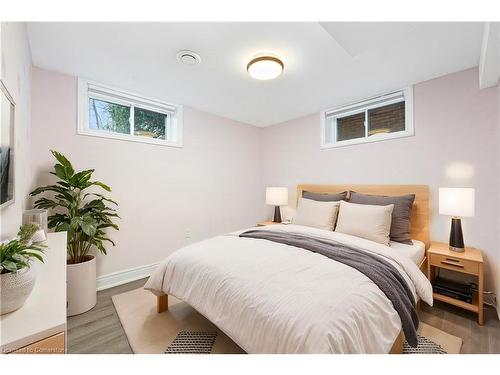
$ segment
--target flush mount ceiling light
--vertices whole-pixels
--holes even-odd
[[[201,61],[201,56],[196,53],[192,51],[188,50],[180,50],[176,55],[177,60],[181,63],[185,65],[195,65],[200,63]]]
[[[253,59],[249,62],[247,66],[247,70],[250,76],[255,79],[262,80],[270,80],[275,78],[279,76],[282,72],[284,68],[283,62],[279,59],[275,57],[269,56],[261,56]]]

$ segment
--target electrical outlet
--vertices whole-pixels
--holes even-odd
[[[190,239],[191,237],[191,230],[190,228],[186,228],[185,231],[185,237],[186,239]]]

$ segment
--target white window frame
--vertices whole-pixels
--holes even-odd
[[[183,109],[182,105],[168,103],[155,99],[147,97],[121,89],[98,83],[82,78],[78,78],[78,109],[77,134],[82,135],[136,142],[175,147],[183,147]],[[90,129],[89,124],[89,98],[92,98],[130,107],[130,120],[131,130],[130,134],[124,134],[103,130]],[[164,114],[168,116],[166,133],[167,139],[158,139],[136,135],[134,133],[134,107],[152,111]]]
[[[321,149],[325,149],[348,146],[358,144],[375,142],[392,139],[414,136],[413,105],[413,86],[386,94],[381,95],[365,100],[340,107],[320,112],[320,129]],[[368,137],[368,110],[383,107],[392,104],[398,103],[403,101],[405,102],[405,130],[396,132],[375,134]],[[365,136],[360,138],[338,141],[336,140],[337,136],[337,118],[344,117],[365,112]],[[332,133],[333,142],[326,142],[326,126],[332,117],[334,121]]]

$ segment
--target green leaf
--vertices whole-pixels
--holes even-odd
[[[37,208],[45,209],[54,208],[58,206],[58,203],[52,200],[45,198],[41,198],[36,201],[35,206]]]
[[[26,263],[28,260],[28,258],[21,254],[17,253],[13,255],[12,254],[12,259],[16,260],[17,262]]]
[[[33,257],[34,257],[40,261],[40,262],[44,263],[43,258],[39,253],[33,252],[29,252],[25,253],[28,254]]]
[[[110,242],[113,246],[116,246],[115,242],[110,239],[106,237],[97,237],[98,239],[102,241],[106,241]]]
[[[100,187],[109,192],[111,192],[111,188],[107,185],[103,183],[98,181],[95,181],[91,183],[91,185],[95,185]]]
[[[82,229],[85,234],[91,237],[95,235],[97,228],[94,221],[91,217],[87,216],[88,217],[84,217],[80,225]]]
[[[57,181],[57,185],[58,184],[65,188],[69,188],[72,186],[66,182],[62,181]]]
[[[51,151],[52,154],[56,159],[62,166],[70,171],[71,171],[71,176],[74,172],[74,170],[71,163],[70,162],[64,155],[56,151],[52,150]]]
[[[106,207],[102,200],[100,199],[95,199],[85,204],[85,205],[83,208],[84,210],[95,209],[99,211],[106,209]]]
[[[51,151],[53,155],[60,164],[56,164],[54,167],[55,172],[50,173],[55,175],[61,179],[66,182],[71,183],[71,179],[74,174],[74,170],[71,164],[67,158],[63,155],[55,151]]]
[[[68,189],[61,186],[55,185],[48,185],[50,186],[46,186],[40,187],[31,192],[30,195],[33,196],[37,195],[41,193],[51,191],[59,194],[67,200],[71,200],[75,198],[76,198],[75,193]]]
[[[88,197],[89,196],[96,196],[103,200],[103,201],[112,203],[116,205],[119,205],[115,201],[104,196],[100,194],[94,193],[87,193],[84,195],[84,199]]]
[[[68,225],[68,228],[70,223],[70,219],[66,214],[62,214],[56,213],[58,214],[51,215],[48,220],[48,227],[51,228],[55,228],[63,224]]]
[[[86,187],[89,180],[91,176],[94,171],[94,169],[88,169],[90,170],[85,170],[74,174],[71,180],[72,185],[81,189]]]
[[[73,175],[68,175],[67,170],[60,164],[56,164],[54,167],[55,173],[52,173],[64,181],[68,181],[69,182],[72,176]]]
[[[79,217],[75,217],[71,218],[70,224],[70,228],[74,230],[75,230],[82,225],[83,222],[83,218],[78,216]]]
[[[61,189],[62,189],[61,187],[53,185],[47,185],[49,186],[45,186],[39,187],[34,190],[29,194],[32,196],[34,196],[44,192],[50,191],[54,191],[57,192]]]
[[[16,272],[18,268],[17,267],[15,262],[7,260],[6,260],[2,262],[2,267],[6,269],[11,272]]]
[[[105,224],[101,224],[96,228],[101,229],[103,229],[111,227],[112,228],[116,230],[119,230],[119,226],[113,223],[107,223]]]

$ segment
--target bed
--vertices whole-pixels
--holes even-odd
[[[374,282],[354,268],[302,248],[260,239],[240,237],[245,230],[220,236],[187,246],[175,252],[159,265],[144,287],[158,297],[158,313],[168,309],[168,295],[172,295],[186,302],[210,320],[248,353],[401,353],[403,345],[403,321],[395,310],[395,306]],[[411,218],[411,236],[415,240],[413,246],[407,245],[386,246],[361,238],[325,230],[296,225],[275,225],[259,229],[273,235],[288,236],[297,235],[323,241],[331,241],[362,249],[375,258],[380,258],[391,264],[405,281],[415,301],[422,300],[432,305],[432,287],[421,270],[425,269],[425,250],[429,245],[428,187],[420,185],[308,185],[297,186],[297,197],[302,196],[302,191],[334,193],[349,190],[370,194],[394,196],[412,193],[415,197]]]

